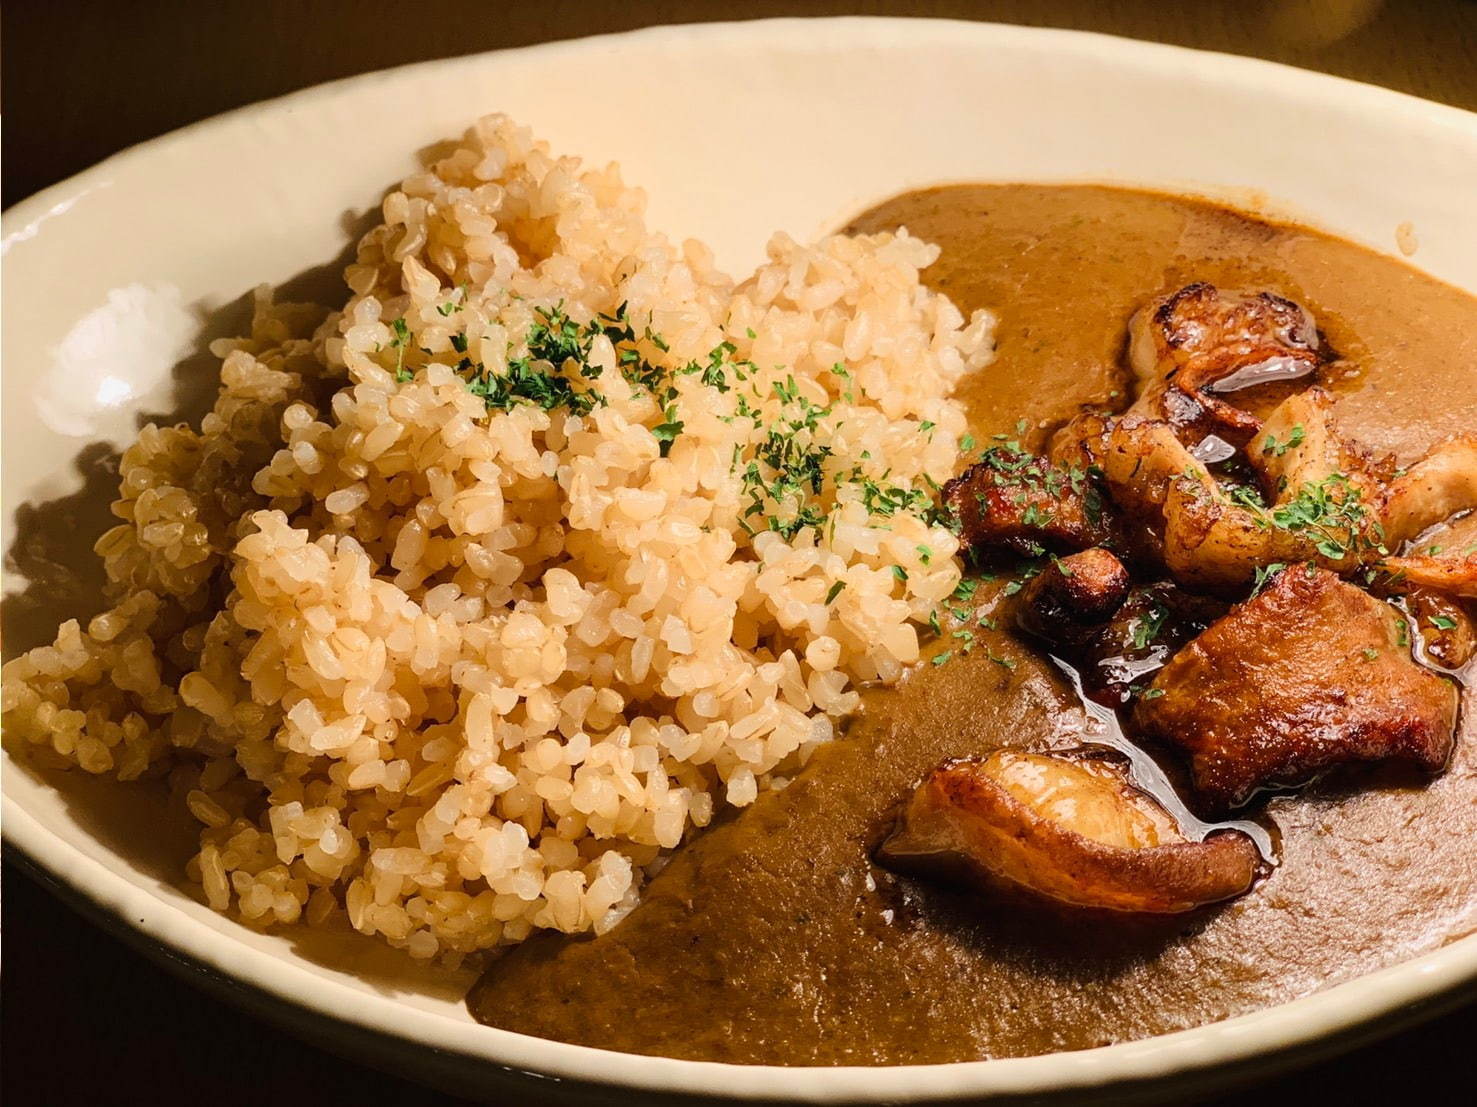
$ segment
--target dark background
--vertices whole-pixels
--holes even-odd
[[[201,0],[195,3],[10,1],[2,11],[4,133],[0,196],[6,206],[125,147],[225,110],[334,78],[413,61],[664,23],[775,15],[888,14],[958,17],[1087,29],[1281,60],[1477,110],[1477,4],[1467,0],[982,0],[827,3],[770,0],[506,3],[474,0]],[[200,1103],[220,1107],[314,1100],[315,1104],[454,1104],[461,1102],[324,1053],[195,991],[74,914],[9,862],[3,876],[0,1096],[12,1107],[48,1104]],[[1470,1007],[1370,1047],[1257,1087],[1252,1093],[1260,1103],[1445,1099],[1469,1083],[1477,1010]],[[1244,1093],[1204,1103],[1222,1107],[1245,1100]]]

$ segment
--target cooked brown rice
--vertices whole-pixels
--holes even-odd
[[[776,235],[758,272],[735,288],[696,241],[675,246],[644,228],[642,192],[623,186],[615,168],[583,171],[499,116],[480,120],[456,151],[393,191],[345,277],[353,295],[335,315],[259,297],[250,336],[217,343],[222,389],[202,428],[147,426],[123,457],[118,525],[99,541],[113,607],[4,669],[6,742],[35,761],[130,780],[163,774],[203,828],[189,874],[212,906],[252,924],[350,925],[423,958],[458,955],[520,940],[537,928],[604,930],[630,908],[660,858],[725,804],[741,806],[784,781],[856,706],[859,681],[896,679],[918,656],[917,626],[957,584],[956,537],[927,511],[931,483],[949,476],[965,421],[952,387],[991,356],[991,318],[966,319],[917,279],[937,250],[908,236],[832,237],[808,247]],[[521,380],[525,399],[479,395]]]

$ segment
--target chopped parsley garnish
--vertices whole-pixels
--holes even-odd
[[[1365,661],[1372,661],[1378,658],[1380,652],[1377,648],[1371,647],[1366,647],[1361,652]]]
[[[934,656],[931,660],[931,664],[937,667],[945,664],[952,658],[952,651],[946,650]]]
[[[1456,619],[1445,614],[1429,616],[1428,620],[1431,625],[1440,630],[1451,630],[1456,628],[1458,624]]]
[[[715,416],[724,422],[751,421],[733,446],[730,464],[741,494],[738,527],[751,536],[766,528],[791,541],[802,531],[836,524],[838,505],[857,500],[871,518],[870,526],[888,529],[881,521],[902,513],[914,515],[927,526],[954,526],[953,514],[938,503],[939,485],[925,474],[918,478],[925,488],[891,478],[891,469],[877,473],[877,462],[865,450],[849,470],[839,469],[829,440],[841,421],[834,417],[834,402],[818,403],[805,393],[813,385],[790,374],[762,389],[759,365],[739,357],[735,344],[723,341],[703,358],[676,365],[662,360],[654,350],[669,355],[671,347],[660,335],[632,320],[625,306],[583,323],[571,318],[561,305],[536,309],[520,353],[510,344],[506,369],[494,372],[467,354],[471,344],[465,331],[452,335],[451,344],[461,359],[455,368],[469,392],[483,399],[488,411],[507,410],[520,403],[584,416],[607,402],[604,394],[588,382],[601,378],[604,363],[591,358],[597,338],[613,346],[616,368],[637,396],[649,396],[655,411],[644,420],[664,459],[687,428],[684,399],[698,385],[730,398]],[[830,371],[846,385],[845,400],[853,402],[853,377],[839,362]],[[408,345],[409,331],[402,320],[393,326],[397,347]],[[928,566],[936,555],[932,546],[916,544],[920,563]],[[832,604],[846,582],[831,584],[825,603]],[[907,570],[896,564],[890,570],[899,581],[908,581]],[[925,434],[937,425],[925,419],[919,425]]]
[[[1305,438],[1305,430],[1301,424],[1297,424],[1290,429],[1287,438],[1279,443],[1274,435],[1268,434],[1263,447],[1263,453],[1273,456],[1280,457],[1304,442]]]
[[[1132,644],[1134,649],[1142,651],[1157,637],[1169,615],[1169,610],[1162,605],[1156,603],[1145,613],[1136,619],[1132,631]]]
[[[1315,550],[1331,560],[1341,560],[1364,548],[1379,548],[1382,537],[1378,524],[1371,520],[1362,499],[1362,490],[1344,474],[1335,473],[1317,482],[1305,482],[1294,498],[1273,508],[1271,512],[1272,522],[1280,529],[1312,537]]]
[[[405,369],[404,362],[405,355],[409,342],[409,328],[404,318],[400,317],[396,319],[390,324],[393,335],[390,345],[397,351],[395,374],[395,379],[401,383],[412,378],[414,374],[409,372]]]
[[[664,422],[652,427],[652,433],[659,443],[660,456],[667,457],[672,443],[684,428],[684,422],[676,418],[677,408],[676,403],[667,405],[664,411]]]
[[[1255,572],[1251,595],[1254,596],[1260,593],[1275,576],[1287,567],[1286,563],[1274,562],[1257,568]]]

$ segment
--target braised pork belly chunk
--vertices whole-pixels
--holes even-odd
[[[1254,843],[1238,832],[1221,832],[1199,842],[1187,840],[1169,814],[1153,798],[1131,786],[1120,766],[1101,757],[1074,757],[999,750],[984,759],[949,762],[932,772],[913,793],[892,833],[877,853],[881,863],[898,869],[940,874],[1018,890],[1064,905],[1122,912],[1173,914],[1237,895],[1251,887],[1260,861]]]
[[[1212,812],[1240,806],[1262,788],[1300,786],[1327,769],[1352,762],[1403,761],[1429,772],[1442,770],[1452,750],[1459,700],[1459,686],[1419,665],[1412,657],[1407,619],[1391,606],[1324,570],[1297,565],[1280,571],[1259,594],[1239,605],[1168,661],[1138,703],[1134,717],[1143,732],[1189,753],[1195,796]]]

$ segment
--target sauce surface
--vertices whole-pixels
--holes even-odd
[[[1085,711],[1057,668],[1007,634],[982,631],[979,649],[942,667],[924,666],[897,689],[871,692],[846,737],[821,749],[796,779],[683,847],[646,889],[642,903],[612,931],[594,939],[533,938],[491,966],[468,999],[478,1020],[506,1029],[595,1047],[685,1058],[765,1064],[883,1064],[946,1062],[1084,1048],[1184,1029],[1295,998],[1421,953],[1477,930],[1477,753],[1469,690],[1452,766],[1431,783],[1383,770],[1335,775],[1295,795],[1272,798],[1262,817],[1278,841],[1280,865],[1249,894],[1230,904],[1168,919],[1067,916],[892,875],[870,861],[895,807],[939,760],[1008,746],[1052,749],[1111,739],[1102,719]],[[1129,317],[1145,299],[1193,280],[1274,290],[1308,306],[1339,358],[1325,382],[1340,395],[1339,414],[1348,432],[1409,462],[1446,435],[1477,425],[1477,300],[1395,261],[1307,229],[1267,223],[1203,202],[1129,190],[1082,186],[963,185],[904,194],[859,217],[849,230],[908,229],[944,250],[924,277],[966,311],[985,306],[999,313],[997,360],[960,389],[975,437],[1011,432],[1025,418],[1033,443],[1085,407],[1120,410],[1131,397],[1122,355]],[[986,615],[994,601],[986,585],[978,594]]]

